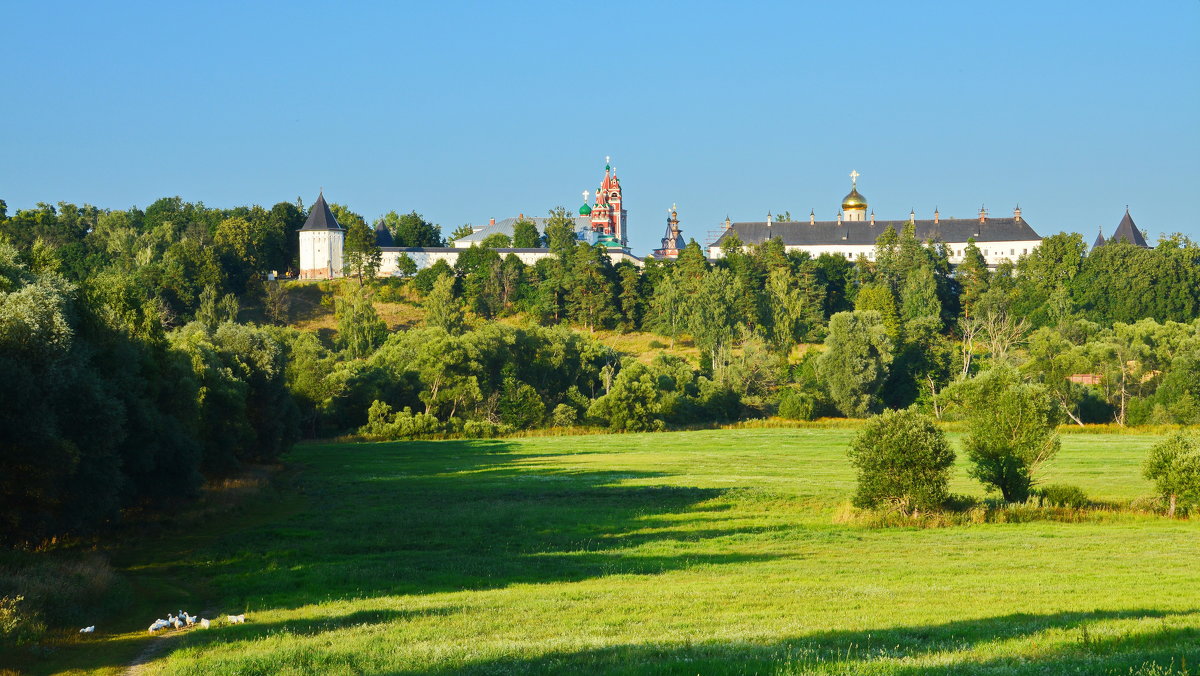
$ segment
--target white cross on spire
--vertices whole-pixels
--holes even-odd
[[[856,180],[859,175],[861,175],[855,170],[851,170],[853,171],[849,174],[852,179],[852,183],[856,188]]]

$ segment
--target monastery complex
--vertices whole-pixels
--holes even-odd
[[[889,226],[898,232],[912,221],[918,240],[946,243],[952,265],[961,262],[968,243],[973,241],[990,267],[1017,260],[1039,246],[1042,239],[1017,208],[1002,217],[991,216],[983,207],[975,218],[942,218],[936,209],[932,219],[917,219],[914,211],[902,219],[877,219],[866,198],[857,190],[857,171],[851,173],[851,190],[842,200],[835,221],[818,221],[811,211],[807,220],[776,220],[769,212],[765,221],[733,221],[727,217],[721,225],[719,235],[705,246],[706,255],[713,260],[721,258],[730,245],[752,246],[778,238],[787,251],[805,251],[814,257],[824,254],[841,255],[853,261],[861,256],[873,261],[876,240]],[[630,251],[628,244],[629,223],[621,182],[611,164],[606,162],[603,177],[589,205],[589,191],[583,191],[584,202],[573,219],[576,240],[604,248],[614,263],[625,260],[640,266],[644,260]],[[421,270],[441,260],[453,266],[463,249],[477,246],[493,235],[513,236],[517,222],[530,221],[544,238],[548,218],[520,215],[498,221],[494,218],[444,247],[398,247],[381,221],[376,227],[376,240],[382,251],[380,276],[399,275],[401,256],[408,256]],[[341,276],[345,230],[337,221],[321,193],[299,233],[301,279],[325,279]],[[674,259],[686,245],[676,206],[668,210],[666,230],[659,246],[648,254],[651,258]],[[1121,239],[1142,247],[1148,246],[1127,212],[1110,241]],[[528,265],[553,255],[548,248],[496,248],[500,255],[514,254]],[[1102,234],[1093,246],[1107,243]]]

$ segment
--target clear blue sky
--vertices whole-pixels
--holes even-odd
[[[595,190],[609,154],[625,185],[634,251],[643,254],[661,238],[667,206],[678,202],[684,234],[700,240],[728,214],[735,220],[762,220],[769,209],[833,219],[853,168],[861,173],[860,188],[880,218],[929,217],[936,205],[944,216],[968,217],[985,203],[994,215],[1008,214],[1017,202],[1038,232],[1081,231],[1090,243],[1099,225],[1111,234],[1129,203],[1136,222],[1151,234],[1179,231],[1200,237],[1200,2],[1182,0],[1158,2],[887,2],[750,4],[502,2],[478,3],[6,3],[0,45],[0,195],[12,209],[63,200],[119,209],[174,194],[216,207],[315,198],[318,190],[372,219],[389,210],[417,210],[449,232],[460,224],[581,204],[581,190]]]

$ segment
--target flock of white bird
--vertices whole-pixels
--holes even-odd
[[[157,619],[148,627],[148,632],[152,634],[158,631],[171,627],[178,630],[187,627],[198,625],[202,628],[207,629],[211,626],[211,620],[194,616],[181,609],[177,615],[168,614],[166,619]],[[232,624],[241,624],[246,622],[245,614],[227,615],[227,623]],[[79,630],[79,634],[94,633],[96,626],[92,625]]]

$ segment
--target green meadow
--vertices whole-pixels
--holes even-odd
[[[162,610],[76,641],[60,658],[80,671],[116,671],[150,641],[166,641],[145,673],[188,674],[638,674],[1195,674],[1200,663],[1200,519],[1173,521],[1146,513],[1107,511],[1075,522],[1049,520],[926,528],[869,528],[844,519],[854,480],[844,454],[853,429],[799,428],[398,443],[315,443],[295,447],[280,487],[232,515],[185,534],[166,535],[121,560],[135,593],[154,600]],[[1152,493],[1139,468],[1156,436],[1069,434],[1042,479],[1081,486],[1093,500],[1122,504]],[[246,612],[248,623],[185,632],[171,639],[146,639],[144,625],[180,605],[209,615]],[[951,488],[956,493],[983,495],[960,459]]]

